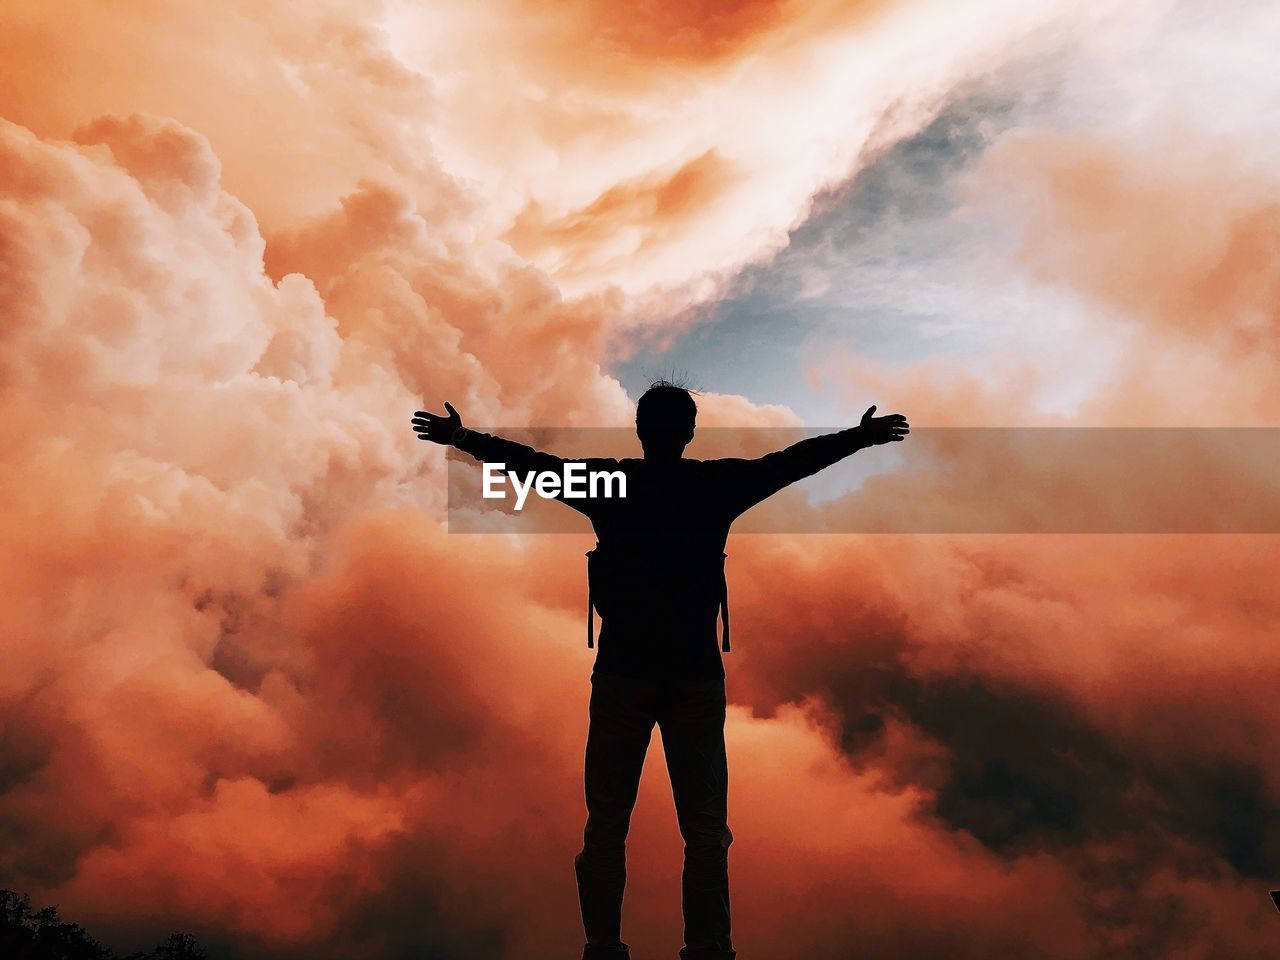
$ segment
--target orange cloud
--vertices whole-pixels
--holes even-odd
[[[1010,191],[1011,206],[1026,221],[1020,259],[1039,281],[1071,291],[1097,313],[1097,336],[1123,344],[1120,366],[1083,405],[1079,416],[1093,423],[1192,425],[1272,425],[1280,415],[1280,394],[1268,372],[1276,357],[1280,271],[1274,254],[1280,234],[1273,176],[1250,165],[1246,144],[1209,148],[1187,140],[1186,135],[1122,142],[1030,132],[996,145],[986,163],[986,177]]]
[[[0,877],[127,942],[181,926],[234,953],[378,958],[411,952],[549,959],[579,940],[569,861],[578,841],[586,665],[578,540],[445,535],[443,457],[413,440],[405,415],[448,395],[474,424],[626,424],[631,402],[600,365],[628,312],[668,321],[642,294],[730,271],[780,241],[822,183],[844,174],[894,96],[909,102],[896,136],[929,115],[931,99],[1008,37],[955,5],[918,20],[901,4],[812,32],[792,7],[651,7],[612,37],[645,81],[586,96],[590,59],[540,71],[609,12],[572,6],[524,51],[508,29],[481,60],[468,42],[492,12],[439,7],[459,30],[401,36],[379,6],[134,7],[32,3],[7,6],[0,111],[22,123],[0,123],[0,479],[5,495],[0,601]],[[1279,861],[1271,643],[1280,611],[1267,588],[1276,559],[1270,538],[742,537],[730,545],[736,637],[730,668],[735,908],[743,953],[819,956],[1265,956],[1273,946],[1260,887]],[[1227,395],[1258,422],[1273,414],[1270,184],[1135,151],[1053,141],[1005,146],[995,161],[1031,191],[1024,264],[1108,308],[1141,332],[1119,375],[1082,407],[1094,423],[1185,411]],[[636,818],[627,937],[653,954],[674,944],[679,845],[660,768],[651,765]],[[989,418],[1034,386],[1015,361],[996,387],[947,368],[858,371],[937,423]],[[791,412],[738,397],[703,397],[704,425],[795,425]],[[623,230],[648,231],[651,259],[619,257],[602,246]],[[891,74],[899,82],[850,105],[849,93]],[[571,284],[520,255],[563,259]],[[1011,32],[1038,21],[1048,7],[1003,22]],[[654,57],[655,36],[671,29],[670,56]]]
[[[624,12],[607,3],[577,0],[548,6],[525,2],[517,16],[527,19],[545,18],[555,23],[566,49],[585,46],[599,57],[599,63],[609,70],[619,55],[633,58],[641,68],[668,62],[712,63],[739,55],[776,28],[797,17],[780,0],[747,0],[728,4],[699,1],[690,3],[658,2]]]
[[[1034,134],[1006,139],[988,156],[988,175],[1014,187],[1029,215],[1021,258],[1043,281],[1066,285],[1118,310],[1121,315],[1200,338],[1213,347],[1219,334],[1241,353],[1275,347],[1280,270],[1274,255],[1280,230],[1280,214],[1273,199],[1277,183],[1248,169],[1231,149],[1208,150],[1171,136],[1166,143],[1128,144],[1075,137]]]
[[[464,562],[439,525],[445,484],[438,452],[424,449],[407,428],[407,414],[446,388],[465,410],[496,419],[631,415],[619,385],[599,372],[600,304],[567,301],[505,249],[442,239],[466,211],[422,211],[393,189],[368,185],[328,216],[282,238],[264,267],[265,245],[249,210],[220,187],[218,162],[205,140],[175,121],[108,117],[81,129],[76,143],[46,141],[11,123],[0,128],[4,198],[4,341],[5,516],[3,704],[7,749],[0,817],[21,827],[3,863],[5,882],[50,897],[124,941],[173,925],[256,950],[349,941],[352,956],[396,948],[405,929],[369,941],[359,919],[395,898],[394,876],[426,885],[446,916],[441,942],[475,929],[519,930],[533,907],[564,922],[536,936],[544,955],[573,934],[573,914],[558,910],[566,890],[546,884],[537,867],[572,846],[578,818],[564,797],[579,762],[583,659],[578,571],[561,568],[556,547],[482,538]],[[526,879],[477,909],[465,894],[518,862]],[[438,867],[396,860],[407,835]],[[502,829],[516,843],[509,858],[490,837]],[[506,673],[476,672],[476,664],[495,655]],[[540,825],[549,809],[560,819],[553,833]]]
[[[595,271],[610,259],[617,261],[648,256],[654,246],[661,246],[671,236],[690,229],[701,219],[716,216],[734,178],[732,168],[712,150],[681,165],[668,176],[644,178],[609,188],[586,207],[549,220],[535,201],[522,211],[504,237],[516,252],[529,258],[551,254],[558,262],[557,275],[569,279]]]

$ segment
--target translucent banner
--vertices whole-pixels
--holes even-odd
[[[1280,428],[914,428],[905,441],[862,449],[815,475],[792,484],[746,512],[733,525],[734,532],[777,533],[1280,533]],[[588,476],[590,463],[570,469],[568,477],[511,477],[450,447],[448,530],[463,533],[590,533],[589,519],[553,496],[566,490],[579,506],[596,497],[619,497],[618,477]],[[638,458],[643,455],[634,430],[620,428],[495,428],[482,430],[563,458]],[[804,439],[845,428],[699,428],[685,455],[692,459],[757,458]]]

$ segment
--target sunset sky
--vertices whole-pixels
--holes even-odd
[[[342,2],[334,0],[5,0],[0,18],[0,879],[127,951],[187,929],[215,956],[265,960],[553,960],[582,943],[572,866],[585,815],[581,779],[591,652],[584,646],[585,536],[448,534],[444,450],[416,440],[408,418],[447,399],[476,427],[625,427],[650,376],[679,372],[696,384],[702,426],[843,428],[874,403],[921,426],[1280,427],[1280,6],[1266,0],[758,0]],[[1185,960],[1274,957],[1280,926],[1265,892],[1280,885],[1280,597],[1273,588],[1280,543],[1271,535],[741,535],[728,543],[735,649],[727,656],[734,941],[744,960],[988,957]],[[679,944],[679,838],[656,736],[633,823],[623,935],[637,957],[673,956]],[[1001,503],[1018,500],[1006,463],[992,462],[981,481]],[[1280,493],[1244,476],[1222,500]]]

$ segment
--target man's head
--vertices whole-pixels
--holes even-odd
[[[637,402],[636,429],[646,456],[650,458],[678,458],[693,437],[697,408],[690,391],[682,386],[665,380],[654,381]]]

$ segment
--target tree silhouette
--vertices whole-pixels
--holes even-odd
[[[158,960],[206,960],[206,954],[193,935],[181,933],[173,933],[148,956]]]
[[[79,924],[62,921],[55,906],[33,911],[28,896],[6,889],[0,891],[0,956],[8,960],[118,960],[116,954],[93,937]],[[131,954],[119,960],[206,960],[206,954],[192,934],[174,933],[150,952]]]

